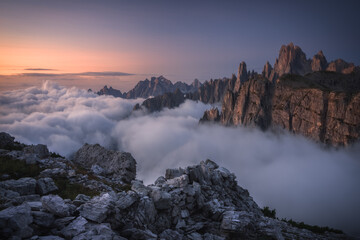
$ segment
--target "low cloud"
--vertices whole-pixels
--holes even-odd
[[[236,174],[240,186],[247,188],[257,203],[261,206],[267,205],[277,209],[279,217],[291,218],[311,224],[324,225],[342,229],[351,233],[360,235],[357,226],[360,221],[360,190],[358,186],[360,179],[359,145],[344,149],[326,149],[302,137],[283,132],[278,133],[264,132],[249,128],[233,128],[216,125],[199,125],[198,120],[202,115],[204,110],[212,107],[199,102],[187,101],[178,108],[146,115],[131,115],[132,107],[143,100],[128,100],[106,96],[100,96],[75,88],[64,88],[47,81],[41,88],[32,88],[1,93],[0,98],[0,130],[8,132],[16,137],[16,140],[28,143],[43,143],[48,145],[50,150],[69,156],[86,142],[91,143],[99,143],[110,148],[131,152],[138,163],[138,177],[147,183],[151,183],[159,176],[164,174],[166,168],[186,167],[208,158],[229,169]]]

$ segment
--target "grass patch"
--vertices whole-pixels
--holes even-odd
[[[60,154],[54,152],[50,152],[50,157],[55,158],[60,158],[65,159],[65,157],[60,155]]]
[[[21,160],[15,159],[11,157],[7,156],[0,156],[0,175],[7,174],[13,179],[18,179],[24,177],[34,177],[38,176],[43,169],[41,168],[36,164],[26,164],[26,162]]]
[[[289,220],[285,219],[281,219],[281,221],[283,221],[291,225],[291,226],[296,227],[302,229],[306,229],[312,232],[320,234],[324,234],[326,232],[330,232],[338,234],[343,234],[343,231],[340,230],[327,227],[320,227],[316,225],[310,225],[306,224],[303,222],[298,222],[294,221],[291,219]]]
[[[56,193],[64,199],[69,199],[74,200],[78,194],[83,194],[92,197],[100,194],[99,193],[99,192],[95,190],[92,190],[80,184],[76,183],[70,183],[70,181],[65,177],[59,177],[57,178],[53,178],[55,183],[59,189]]]

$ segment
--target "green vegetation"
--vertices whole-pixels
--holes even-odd
[[[343,234],[343,231],[327,227],[321,227],[314,225],[310,225],[306,224],[303,222],[298,222],[291,220],[293,219],[288,220],[283,218],[281,221],[285,222],[296,228],[305,229],[318,234],[323,234],[326,232],[332,232],[338,234]],[[276,209],[271,209],[267,206],[266,206],[260,210],[263,212],[264,216],[269,217],[275,219],[279,219],[277,218],[276,217]]]
[[[50,157],[55,158],[60,158],[65,159],[65,157],[60,155],[60,154],[54,152],[50,152]]]
[[[267,206],[265,206],[262,210],[261,208],[262,214],[263,212],[264,216],[276,219],[276,209],[272,209],[272,210]]]
[[[59,189],[56,193],[64,199],[69,199],[74,200],[78,194],[83,194],[89,196],[94,196],[99,195],[99,191],[89,189],[82,185],[77,183],[72,183],[65,177],[59,177],[57,178],[53,178],[55,183]]]
[[[302,229],[306,229],[315,233],[322,234],[323,234],[326,232],[332,232],[338,234],[343,234],[343,231],[340,230],[327,227],[320,227],[316,225],[310,225],[306,224],[303,222],[298,222],[291,220],[293,219],[288,220],[286,219],[282,219],[280,220],[286,222],[289,224],[294,227],[296,227]]]
[[[26,164],[26,162],[21,160],[16,159],[6,156],[0,156],[0,175],[7,174],[13,179],[16,179],[24,177],[35,177],[44,169],[41,169],[38,165],[34,164]]]

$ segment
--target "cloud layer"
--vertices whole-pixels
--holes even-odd
[[[187,101],[178,108],[147,115],[139,114],[131,115],[132,106],[143,100],[127,100],[105,96],[98,96],[83,90],[61,87],[53,83],[47,82],[40,88],[31,88],[3,93],[0,96],[0,131],[5,131],[15,136],[16,140],[27,143],[46,143],[50,150],[69,156],[86,142],[100,144],[110,148],[131,152],[138,163],[138,177],[148,183],[153,182],[158,176],[163,175],[166,168],[185,167],[209,158],[226,167],[236,174],[240,186],[247,188],[260,206],[266,205],[277,209],[279,217],[285,217],[311,224],[324,225],[342,229],[360,235],[357,224],[360,220],[360,190],[358,186],[360,182],[360,160],[360,148],[358,144],[351,148],[337,150],[324,148],[302,137],[282,133],[262,132],[256,129],[236,128],[228,128],[216,125],[199,125],[198,120],[209,105]]]

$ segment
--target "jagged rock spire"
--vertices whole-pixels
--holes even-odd
[[[234,89],[234,92],[238,92],[241,84],[242,83],[248,80],[248,74],[246,64],[243,60],[239,65],[237,78]]]

